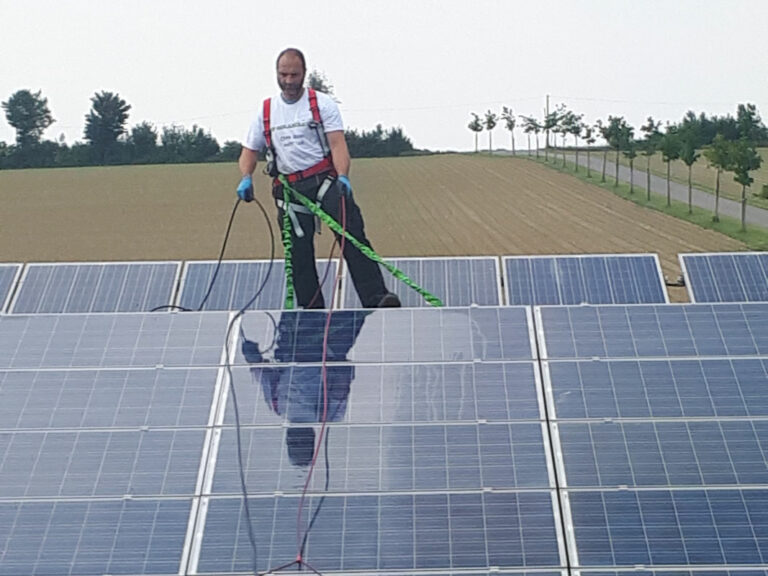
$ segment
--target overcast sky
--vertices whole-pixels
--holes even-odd
[[[243,140],[248,123],[264,98],[276,92],[274,59],[282,48],[293,45],[305,51],[309,68],[323,71],[334,86],[347,128],[402,127],[418,148],[467,150],[473,147],[473,135],[467,128],[471,112],[500,111],[505,104],[517,114],[542,115],[546,93],[591,121],[611,114],[624,116],[637,128],[648,115],[675,122],[689,109],[715,114],[735,113],[738,102],[754,102],[768,122],[768,0],[473,0],[344,0],[275,2],[212,0],[0,0],[0,101],[20,89],[42,90],[56,121],[45,133],[46,139],[64,135],[68,144],[81,139],[91,96],[101,90],[116,92],[132,106],[128,126],[148,120],[159,128],[164,125],[203,126],[219,140]],[[1,116],[0,140],[14,142],[15,132]],[[509,133],[500,126],[494,131],[494,143],[509,146]],[[517,145],[525,143],[522,130],[516,131]],[[487,146],[487,133],[481,134],[481,146]]]

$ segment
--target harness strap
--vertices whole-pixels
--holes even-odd
[[[290,203],[286,204],[282,199],[279,198],[274,201],[278,207],[284,210],[290,210],[296,213],[299,213],[311,215],[313,213],[304,206],[300,204],[296,203]]]
[[[272,149],[271,130],[271,98],[266,98],[263,103],[263,115],[264,131],[266,144],[268,148]]]
[[[283,209],[284,212],[289,218],[293,227],[296,236],[300,238],[304,237],[304,232],[298,220],[296,213],[299,212],[307,214],[312,214],[308,209],[301,205],[296,204],[284,201],[280,199],[276,199],[276,203],[279,208]]]
[[[311,88],[308,88],[308,97],[310,105],[310,109],[313,117],[313,127],[315,130],[322,148],[324,157],[330,160],[330,149],[325,132],[317,101],[317,95],[315,90]]]
[[[330,177],[326,177],[318,190],[316,197],[316,202],[321,206],[325,195],[335,181],[335,178]]]
[[[308,88],[308,96],[310,107],[312,114],[314,122],[322,124],[321,118],[317,101],[316,91],[312,88]]]
[[[334,177],[336,176],[332,160],[328,155],[316,164],[304,170],[293,173],[286,176],[287,180],[292,184],[324,172],[331,172]]]

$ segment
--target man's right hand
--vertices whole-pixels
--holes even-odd
[[[252,179],[251,175],[244,175],[237,189],[237,194],[240,199],[246,202],[251,202],[254,198],[254,193]]]

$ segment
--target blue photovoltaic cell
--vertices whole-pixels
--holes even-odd
[[[39,575],[94,576],[106,574],[178,574],[190,507],[190,499],[167,500],[121,500],[0,502],[0,576]]]
[[[761,359],[725,359],[610,361],[549,362],[548,366],[557,418],[628,418],[711,417],[768,416],[768,363]]]
[[[765,565],[768,560],[768,490],[721,489],[717,490],[660,490],[638,491],[633,490],[569,492],[579,566],[690,566]]]
[[[275,260],[270,271],[269,261],[252,261],[222,262],[214,284],[202,310],[239,310],[251,301],[266,279],[266,283],[258,296],[248,309],[275,310],[284,309],[285,291],[285,266],[283,260]],[[216,267],[216,262],[187,262],[178,301],[178,305],[188,309],[198,310],[206,295]],[[338,262],[333,260],[328,270],[328,260],[317,260],[317,269],[326,306],[330,306]]]
[[[21,268],[21,264],[0,264],[0,313],[5,312],[13,289],[17,278],[18,273]]]
[[[328,492],[372,492],[474,490],[480,488],[551,488],[547,470],[547,459],[541,425],[537,423],[367,426],[330,426],[326,429],[328,450]],[[251,496],[279,491],[289,494],[301,494],[306,478],[306,459],[313,452],[319,428],[312,433],[312,424],[294,424],[292,428],[275,427],[243,430],[242,437],[248,491]],[[219,451],[213,493],[239,494],[240,488],[234,429],[224,431]],[[313,491],[324,491],[326,482],[324,448],[311,487]]]
[[[639,357],[748,356],[768,354],[768,304],[748,304],[633,306],[544,307],[540,309],[547,358]]]
[[[600,256],[503,257],[507,303],[511,305],[551,305],[665,303],[667,298],[657,259],[654,255]]]
[[[216,369],[148,369],[144,370],[118,370],[18,371],[0,372],[0,430],[53,429],[123,428],[145,426],[205,426],[209,417],[217,375]]]
[[[568,487],[660,486],[695,486],[768,484],[768,420],[732,421],[683,421],[562,423],[558,425]]]
[[[444,306],[469,306],[473,304],[480,305],[496,306],[500,304],[498,268],[496,257],[474,258],[421,258],[387,259],[388,263],[392,264],[418,285],[440,299]],[[382,266],[382,272],[388,290],[398,295],[403,307],[426,307],[431,306],[422,296],[396,278]],[[362,308],[361,303],[348,272],[343,281],[343,308]]]
[[[682,254],[681,258],[686,275],[686,283],[693,302],[701,303],[712,302],[768,302],[768,253],[726,253],[724,254]]]
[[[199,468],[204,434],[204,429],[179,431],[169,430],[89,432],[80,431],[0,433],[0,500],[29,498],[156,496],[193,495]]]
[[[336,420],[357,424],[397,423],[402,422],[536,420],[542,418],[537,398],[537,386],[533,362],[499,363],[477,363],[329,366],[327,372],[329,396],[336,394],[345,402]],[[311,399],[320,398],[319,388],[322,374],[320,365],[302,366],[296,379],[293,367],[273,366],[234,369],[233,374],[241,422],[245,424],[265,425],[282,423],[288,414],[296,411],[291,405],[296,403],[306,411],[308,401],[306,392],[313,386],[317,393]],[[234,424],[231,401],[224,422]],[[298,397],[296,385],[299,381],[303,383],[299,389],[303,394]],[[313,405],[316,411],[320,406],[318,402]]]
[[[175,366],[212,366],[220,364],[228,317],[225,312],[164,314],[154,313],[137,314],[55,315],[0,315],[0,369],[42,368],[135,367]]]
[[[179,266],[178,262],[146,263],[61,264],[29,264],[22,280],[11,311],[16,314],[39,313],[139,312],[152,310],[172,303]]]
[[[550,491],[516,493],[501,492],[445,494],[328,496],[323,500],[322,509],[310,534],[303,559],[319,571],[344,570],[369,573],[373,570],[410,570],[421,569],[448,570],[496,567],[557,567],[561,566]],[[250,570],[253,565],[252,555],[242,518],[240,498],[211,499],[203,540],[199,568],[200,573]],[[252,498],[249,502],[258,549],[258,569],[262,571],[296,559],[296,523],[299,497]],[[305,501],[305,516],[318,505],[318,498],[314,496]]]
[[[525,360],[534,358],[526,309],[522,307],[474,307],[454,309],[429,308],[425,309],[351,310],[333,312],[330,324],[329,348],[335,351],[332,360],[362,363],[401,362],[456,362],[478,360]],[[320,362],[322,357],[323,337],[327,316],[325,311],[304,310],[283,312],[279,314],[253,313],[245,315],[242,324],[244,336],[257,344],[262,351],[277,339],[277,347],[283,352],[280,361]],[[239,350],[234,362],[241,364],[249,362]]]

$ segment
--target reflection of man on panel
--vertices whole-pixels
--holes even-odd
[[[266,364],[255,343],[245,340],[242,349],[245,360],[255,365],[250,369],[255,383],[260,384],[268,407],[276,414],[284,416],[290,424],[303,424],[341,421],[345,415],[350,386],[355,374],[354,366],[343,364],[363,326],[366,313],[359,311],[335,311],[331,318],[326,357],[327,404],[324,397],[322,366],[324,332],[328,314],[321,311],[305,311],[283,313],[280,319],[274,356],[275,364]],[[286,440],[290,462],[295,465],[304,466],[310,464],[315,448],[315,433],[311,426],[291,426],[286,431]],[[283,367],[280,363],[292,364]]]

